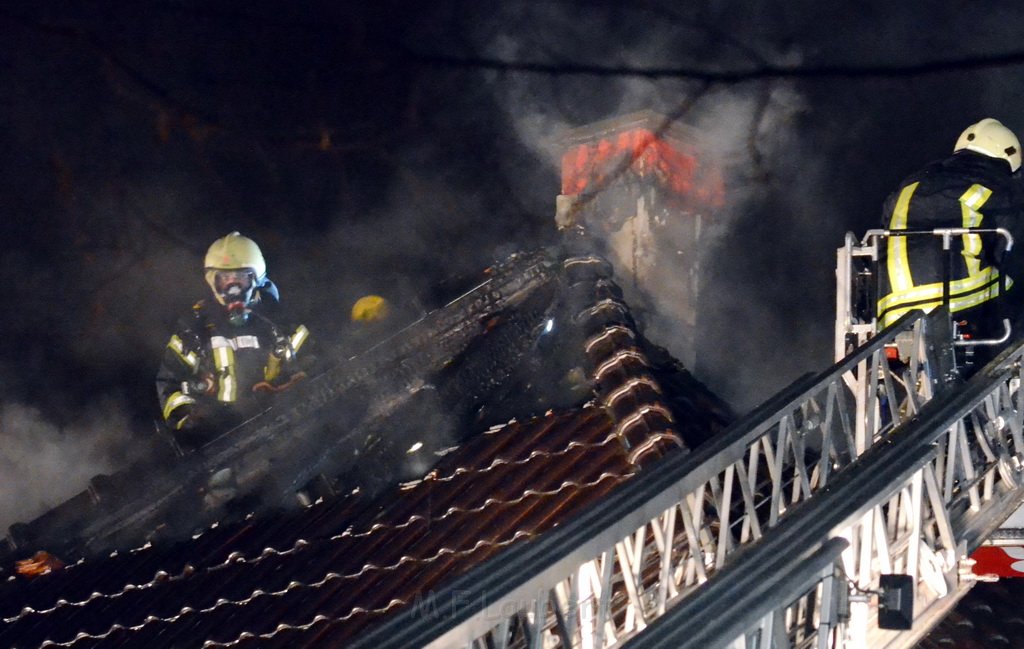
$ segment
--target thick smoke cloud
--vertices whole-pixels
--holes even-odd
[[[107,401],[86,412],[78,423],[65,427],[55,426],[38,407],[16,403],[8,403],[0,407],[0,431],[3,441],[0,451],[0,525],[4,529],[13,522],[30,520],[84,489],[90,478],[98,474],[111,473],[133,459],[128,442],[129,421],[125,414],[130,410],[124,402]]]
[[[704,150],[726,170],[727,206],[706,220],[700,259],[683,261],[699,265],[704,284],[696,368],[698,377],[741,411],[749,409],[803,373],[824,368],[832,359],[835,251],[847,230],[859,233],[876,225],[881,202],[901,176],[946,152],[963,126],[991,114],[1013,127],[1013,107],[1019,104],[1021,88],[1000,68],[961,71],[941,63],[1015,51],[1011,25],[1021,25],[1020,8],[981,9],[932,1],[916,7],[878,7],[841,21],[828,4],[752,7],[747,3],[727,2],[680,9],[660,3],[583,12],[580,5],[517,5],[477,30],[476,46],[484,57],[582,70],[573,74],[496,73],[492,80],[499,102],[525,146],[535,149],[551,174],[558,175],[558,135],[580,124],[643,109],[679,116],[681,122],[698,127]],[[649,335],[683,358],[690,356],[676,337],[678,305],[653,296],[657,310],[648,324]],[[769,70],[834,69],[836,74],[789,81],[784,73],[720,84],[713,81],[715,72]],[[956,25],[964,22],[991,27],[992,39],[979,44],[959,37]],[[601,74],[594,69],[693,70],[694,76]],[[888,76],[884,71],[936,62],[930,73]],[[679,279],[668,266],[656,282],[666,287]],[[931,17],[925,26],[920,23],[923,10]],[[520,184],[525,187],[534,179],[527,173]],[[550,30],[523,28],[540,23]],[[878,76],[859,74],[874,69]]]
[[[788,161],[804,155],[812,146],[801,141],[809,135],[802,128],[801,116],[809,107],[794,83],[762,81],[715,87],[687,79],[623,77],[509,75],[495,89],[517,134],[547,162],[542,172],[558,177],[560,158],[559,136],[582,123],[647,109],[677,118],[680,123],[693,126],[705,163],[723,169],[727,191],[726,206],[703,219],[701,247],[692,258],[658,266],[652,285],[667,289],[650,295],[654,309],[646,321],[648,335],[680,358],[697,358],[694,370],[710,387],[742,411],[753,406],[785,384],[779,382],[827,362],[832,323],[827,317],[814,329],[792,326],[808,302],[790,299],[799,292],[820,295],[833,290],[826,273],[809,286],[797,286],[785,263],[792,255],[788,248],[800,248],[801,203],[783,203],[769,208],[780,190],[806,196],[815,191],[814,165],[799,174]],[[589,36],[608,32],[610,26],[593,23],[610,17],[574,20],[563,15],[560,24],[576,54],[574,59],[650,70],[665,66],[671,45],[686,37],[709,48],[709,30],[683,25],[647,33],[644,42],[609,50]],[[693,342],[678,335],[685,305],[673,301],[672,283],[686,280],[682,267],[698,266],[704,292],[699,305],[698,351],[689,349]],[[492,41],[493,54],[504,59],[528,58],[538,50],[535,35],[502,33]],[[828,260],[833,254],[837,238],[808,253]],[[725,46],[725,58],[749,57],[751,52]],[[797,53],[790,51],[773,58],[792,62]],[[671,226],[659,236],[676,239]],[[522,183],[524,189],[533,178],[527,174]]]

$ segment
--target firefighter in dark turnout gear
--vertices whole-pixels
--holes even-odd
[[[1017,172],[1022,163],[1019,139],[997,120],[987,118],[967,128],[959,137],[952,156],[934,162],[904,180],[885,202],[882,226],[889,230],[931,230],[937,228],[1003,228],[1018,233],[1024,223],[1024,197]],[[967,322],[975,337],[996,338],[1002,333],[1002,296],[1012,284],[1004,262],[1005,240],[996,234],[959,234],[951,238],[952,254],[943,248],[943,237],[929,234],[890,236],[884,241],[877,315],[880,326],[887,326],[909,311],[916,309],[931,310],[941,305],[948,295],[950,311],[956,321]]]
[[[247,418],[263,407],[264,395],[284,389],[303,376],[296,358],[309,336],[305,326],[286,328],[274,320],[279,295],[276,286],[268,279],[263,256],[255,241],[233,232],[211,244],[205,258],[204,273],[215,299],[196,302],[190,315],[182,320],[168,342],[156,380],[156,385],[164,422],[182,446],[193,447]]]

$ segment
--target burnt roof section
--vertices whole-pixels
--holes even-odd
[[[510,344],[505,313],[490,315],[474,341],[445,363],[432,398],[449,399],[477,377],[499,376],[479,393],[487,397],[467,410],[459,424],[485,432],[463,437],[452,447],[431,449],[438,461],[426,475],[386,488],[345,490],[304,509],[284,508],[233,519],[229,517],[180,542],[159,541],[140,547],[87,558],[38,578],[11,577],[0,584],[0,647],[279,647],[342,646],[368,627],[409,606],[445,606],[430,596],[443,583],[518,543],[525,543],[600,500],[662,455],[682,451],[722,428],[730,419],[730,411],[669,356],[640,336],[603,259],[581,254],[558,261],[558,289],[543,310],[541,333],[533,346],[511,357],[491,353]],[[424,435],[414,427],[390,446],[403,451]],[[507,420],[509,412],[533,413]],[[400,428],[417,422],[405,417]]]
[[[140,545],[146,538],[181,536],[216,519],[221,513],[202,502],[212,491],[209,477],[229,468],[233,474],[234,488],[243,495],[257,495],[263,503],[294,503],[296,494],[306,490],[340,492],[355,489],[377,492],[396,480],[420,476],[429,468],[433,451],[453,445],[481,427],[472,425],[481,403],[501,403],[500,390],[521,367],[558,290],[562,273],[559,260],[545,251],[517,254],[487,271],[482,281],[473,289],[356,357],[338,359],[316,375],[279,395],[264,412],[179,458],[169,457],[170,447],[154,449],[153,457],[113,476],[96,476],[88,490],[28,524],[12,526],[8,542],[17,551],[39,545],[72,559],[113,549]],[[567,346],[568,355],[551,358],[568,363],[583,357],[579,346]],[[418,453],[406,452],[418,442]],[[573,395],[573,403],[581,402],[581,395]]]

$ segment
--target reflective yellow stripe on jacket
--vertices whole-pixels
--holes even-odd
[[[879,301],[879,312],[883,314],[881,326],[887,326],[909,311],[915,309],[931,310],[942,304],[943,292],[943,282],[938,282],[914,287],[910,290],[902,293],[892,293]],[[956,312],[966,310],[998,296],[1000,291],[999,270],[989,267],[972,277],[950,282],[950,312]],[[900,308],[901,303],[907,305]]]
[[[887,268],[892,292],[878,301],[878,312],[882,314],[881,326],[887,326],[912,309],[932,310],[942,303],[944,285],[942,281],[915,286],[908,258],[908,236],[890,236],[887,242]],[[962,254],[968,274],[965,278],[954,280],[949,283],[950,312],[958,312],[978,305],[999,295],[1000,288],[999,271],[992,267],[981,268],[980,254],[982,249],[981,237],[976,234],[964,234]],[[980,209],[992,194],[991,190],[979,184],[973,184],[960,198],[963,228],[980,227],[983,218]],[[906,229],[910,201],[919,183],[912,183],[902,190],[896,203],[890,223],[890,230]]]
[[[233,347],[230,341],[220,336],[212,336],[211,345],[213,356],[213,360],[218,382],[217,399],[222,402],[234,402],[237,397],[237,381]]]
[[[892,296],[914,288],[907,253],[907,236],[894,236],[887,239],[887,268],[892,292]],[[915,182],[909,185],[902,190],[896,204],[889,226],[889,230],[901,230],[906,229],[910,199],[920,183]]]
[[[289,340],[292,352],[294,353],[298,351],[306,340],[308,339],[309,333],[308,329],[303,325],[299,325]]]
[[[980,227],[983,216],[978,210],[988,200],[993,191],[979,184],[975,184],[960,198],[963,227],[968,228]],[[981,237],[976,234],[964,234],[963,239],[963,249],[962,254],[967,265],[969,276],[979,272],[982,246]]]
[[[194,372],[197,368],[199,364],[199,357],[195,351],[186,351],[183,342],[179,336],[175,334],[171,338],[167,345],[175,354],[187,367]]]
[[[179,391],[175,391],[167,400],[163,409],[163,417],[165,421],[170,421],[175,410],[181,406],[195,404],[194,398]],[[179,429],[184,419],[177,421],[177,427]]]
[[[304,325],[300,325],[288,340],[288,359],[292,358],[297,352],[308,338],[309,334],[308,330]],[[264,368],[264,380],[269,381],[273,381],[280,375],[283,359],[271,352],[268,356],[267,363]]]

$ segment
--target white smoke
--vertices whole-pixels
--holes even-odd
[[[600,79],[599,84],[606,96],[615,97],[610,114],[584,118],[586,110],[563,110],[575,102],[552,100],[566,95],[566,86],[578,88],[585,97],[594,91],[582,80],[511,75],[496,87],[500,105],[508,107],[507,118],[524,144],[549,164],[536,172],[558,177],[562,135],[587,122],[645,109],[677,117],[697,135],[703,163],[716,165],[725,173],[726,205],[703,217],[699,259],[660,264],[652,284],[665,290],[649,292],[654,310],[647,322],[647,335],[682,359],[698,358],[699,378],[742,411],[782,388],[790,379],[831,359],[807,357],[805,345],[784,355],[781,365],[773,356],[799,338],[782,321],[799,318],[777,302],[775,293],[760,286],[766,277],[777,286],[785,282],[783,265],[788,245],[799,246],[800,231],[808,225],[803,196],[814,183],[814,168],[798,171],[792,160],[803,158],[805,144],[797,123],[807,106],[802,96],[790,82],[755,83],[705,88],[696,84],[675,79],[655,80],[637,77]],[[701,350],[687,349],[693,343],[677,336],[684,318],[673,284],[687,281],[680,269],[691,264],[699,265],[703,287],[698,328]],[[798,200],[785,204],[788,212],[772,214],[775,240],[766,240],[746,222],[752,213],[764,213],[765,203],[783,184]],[[536,191],[536,175],[519,175],[523,191]],[[835,245],[823,242],[821,256],[832,256]],[[662,231],[662,238],[684,240],[685,236]],[[731,344],[721,336],[724,330],[739,341]],[[774,367],[770,377],[752,368]],[[780,346],[778,333],[788,331]]]
[[[790,83],[778,82],[725,87],[705,93],[682,120],[696,126],[703,155],[724,172],[725,205],[704,215],[697,260],[680,260],[681,265],[697,262],[700,281],[696,343],[675,336],[681,316],[670,292],[652,292],[655,311],[649,322],[649,335],[680,358],[696,358],[693,369],[702,381],[741,412],[753,407],[801,374],[828,365],[827,347],[806,339],[818,337],[827,344],[831,321],[816,322],[806,309],[807,300],[792,300],[791,296],[830,294],[833,288],[827,275],[809,291],[806,284],[814,278],[792,271],[800,254],[828,260],[838,244],[818,234],[808,235],[820,225],[808,222],[807,207],[817,180],[814,165],[794,164],[795,159],[807,163],[805,135],[797,125],[807,103]],[[660,264],[655,285],[668,285],[679,274],[677,266]]]
[[[124,414],[130,410],[125,404],[110,400],[100,403],[73,424],[64,426],[52,423],[37,407],[16,403],[0,404],[0,532],[6,532],[7,527],[16,522],[27,522],[87,488],[89,479],[98,474],[112,473],[135,456],[128,433],[130,428]]]
[[[699,258],[659,264],[652,284],[664,289],[649,291],[653,309],[646,321],[648,335],[683,360],[697,357],[698,378],[741,410],[752,407],[800,374],[831,360],[807,349],[806,336],[827,338],[828,321],[813,330],[787,324],[803,319],[791,310],[800,306],[780,301],[781,288],[772,288],[791,282],[794,295],[801,290],[801,282],[785,277],[789,247],[802,247],[806,228],[816,227],[807,211],[815,181],[814,155],[808,156],[799,120],[810,107],[793,82],[776,80],[717,85],[671,75],[585,74],[534,74],[510,72],[486,75],[497,105],[505,109],[507,122],[525,147],[534,152],[544,167],[525,171],[506,160],[504,173],[523,194],[535,193],[560,177],[561,138],[575,127],[645,109],[674,118],[697,134],[703,163],[716,165],[723,171],[727,205],[703,216]],[[599,68],[737,70],[759,65],[792,65],[804,58],[801,49],[785,39],[741,38],[724,21],[716,28],[713,14],[691,15],[669,5],[589,12],[539,7],[526,2],[499,19],[476,22],[475,42],[483,56],[505,61],[545,62],[555,71],[561,63]],[[678,335],[685,317],[676,298],[686,291],[673,285],[687,281],[683,267],[699,266],[703,288],[699,310],[699,351],[685,348],[694,344]],[[818,256],[828,259],[838,243],[821,238]],[[766,207],[780,192],[790,198],[768,215]],[[772,230],[750,222],[751,214],[774,221]],[[662,231],[665,240],[685,240],[685,235]],[[817,293],[832,291],[827,281],[812,288]],[[553,223],[554,195],[547,207]],[[772,367],[771,377],[755,369]],[[539,29],[522,29],[527,24],[544,26]]]

